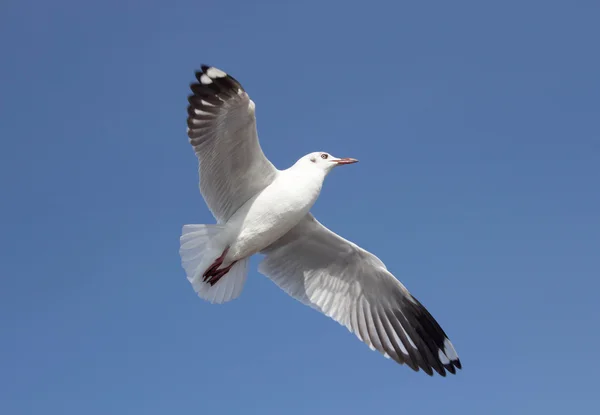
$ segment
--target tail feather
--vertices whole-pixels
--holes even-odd
[[[224,229],[224,225],[184,225],[180,241],[180,254],[187,277],[199,297],[212,303],[223,303],[237,298],[241,293],[246,280],[248,259],[238,261],[224,277],[213,286],[203,281],[203,275],[207,268],[221,255],[223,248],[210,242]]]

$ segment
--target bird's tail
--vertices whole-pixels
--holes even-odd
[[[216,284],[212,285],[204,280],[203,276],[205,272],[223,253],[223,247],[210,242],[224,229],[223,225],[189,225],[184,225],[180,239],[180,257],[188,279],[199,297],[211,303],[223,303],[237,298],[241,293],[246,280],[248,258],[239,261],[234,264],[224,277],[219,280]]]

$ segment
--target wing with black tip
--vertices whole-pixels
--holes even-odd
[[[454,374],[462,365],[452,344],[441,327],[424,306],[393,276],[376,256],[331,231],[316,220],[312,215],[308,214],[304,219],[283,237],[262,252],[266,256],[259,266],[259,271],[268,277],[290,296],[330,317],[346,327],[371,348],[416,371],[420,369],[431,376],[434,371],[443,376],[448,372]]]
[[[187,120],[189,140],[199,160],[200,190],[209,208],[219,223],[227,221],[245,202],[272,182],[278,171],[265,156],[260,146],[256,128],[255,105],[238,81],[217,68],[202,65],[202,70],[196,73],[197,82],[190,85],[193,94],[189,96],[188,116]]]

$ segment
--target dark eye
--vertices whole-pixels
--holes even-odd
[[[321,154],[321,158],[323,159],[327,159],[328,158],[328,154]]]

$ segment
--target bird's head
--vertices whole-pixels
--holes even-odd
[[[358,162],[358,160],[351,158],[338,158],[328,153],[324,152],[315,152],[308,154],[302,158],[303,164],[307,164],[319,169],[323,170],[326,174],[330,172],[334,167],[342,165],[350,164]]]

